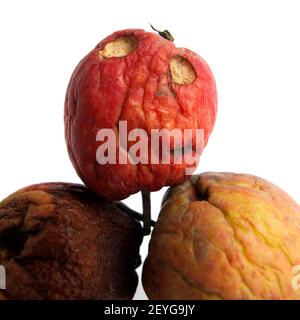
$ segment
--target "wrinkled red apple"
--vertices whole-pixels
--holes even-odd
[[[6,290],[0,290],[0,299],[31,299],[35,300],[48,299],[131,299],[135,292],[138,281],[135,269],[140,264],[139,249],[142,239],[141,227],[138,222],[113,205],[104,201],[85,187],[80,185],[64,183],[46,183],[28,187],[18,191],[0,202],[0,265],[4,265],[6,272]]]
[[[205,61],[195,53],[185,48],[176,48],[173,42],[153,33],[137,29],[129,29],[116,32],[101,41],[79,64],[72,75],[67,91],[65,103],[65,133],[69,154],[76,171],[87,186],[100,195],[109,200],[119,200],[141,190],[155,191],[166,185],[172,185],[185,179],[187,168],[195,168],[202,149],[196,148],[195,133],[196,129],[203,129],[205,146],[214,125],[217,108],[217,102],[215,82],[211,70]],[[99,129],[112,128],[118,137],[120,120],[127,121],[127,131],[137,128],[144,129],[149,137],[152,129],[192,129],[193,137],[184,141],[185,145],[190,144],[195,162],[176,164],[172,154],[170,164],[131,164],[133,163],[121,164],[118,157],[119,149],[117,151],[117,164],[99,164],[96,159],[96,153],[102,142],[96,141],[96,136]],[[135,143],[131,141],[126,148],[119,151],[125,155],[125,159],[129,159],[128,150]],[[182,146],[171,140],[171,152]],[[149,143],[144,154],[151,153],[151,147]]]

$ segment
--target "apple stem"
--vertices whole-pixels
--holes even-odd
[[[142,190],[141,192],[142,194],[143,212],[143,231],[144,235],[149,235],[151,232],[151,206],[150,191],[146,190]]]
[[[117,202],[115,205],[116,207],[127,214],[131,216],[139,221],[143,221],[143,215],[136,211],[132,209],[123,203],[121,202]],[[155,225],[155,221],[151,220],[150,222],[152,227],[156,226]]]
[[[160,31],[155,28],[149,23],[152,29],[157,32],[160,36],[167,40],[171,41],[172,43],[174,40],[174,39],[172,35],[168,30]]]

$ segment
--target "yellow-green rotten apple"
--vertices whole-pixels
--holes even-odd
[[[300,292],[293,284],[293,268],[300,264],[300,207],[288,194],[268,181],[252,175],[242,174],[210,172],[194,176],[183,184],[169,189],[163,201],[162,208],[149,245],[149,253],[143,268],[143,285],[149,299],[195,299],[199,300],[212,299],[300,299]]]

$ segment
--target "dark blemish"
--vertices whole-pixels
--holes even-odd
[[[14,229],[7,232],[1,233],[0,236],[0,252],[5,252],[5,254],[0,255],[0,264],[4,265],[9,262],[12,258],[18,256],[22,251],[29,236],[25,233],[21,232],[17,229]]]
[[[169,96],[169,92],[166,90],[157,90],[155,93],[155,95],[159,97],[162,96]]]

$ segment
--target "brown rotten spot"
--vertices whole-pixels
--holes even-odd
[[[138,280],[135,269],[140,264],[139,249],[142,238],[141,229],[139,223],[113,205],[100,199],[81,185],[62,183],[46,183],[25,188],[11,195],[0,203],[0,264],[6,268],[7,290],[0,291],[0,299],[131,299],[135,292]]]
[[[292,288],[293,267],[300,264],[300,207],[282,190],[263,179],[250,175],[227,173],[204,173],[199,176],[195,176],[183,184],[170,189],[165,197],[160,215],[153,232],[149,247],[149,254],[143,268],[143,284],[149,299],[300,299],[300,291]]]

